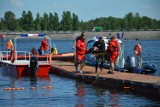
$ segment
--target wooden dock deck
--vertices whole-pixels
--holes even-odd
[[[95,74],[95,67],[88,66],[84,66],[83,70],[83,74],[77,73],[75,73],[75,71],[74,64],[69,62],[55,61],[53,61],[51,66],[51,70],[50,73],[52,73],[63,76],[82,80],[91,84],[94,84],[110,88],[114,88],[118,89],[129,90],[133,91],[138,94],[138,93],[141,94],[152,97],[157,98],[160,100],[160,77],[158,76],[154,76],[141,74],[129,73],[123,72],[119,72],[115,71],[114,74],[108,74],[108,69],[103,69],[103,71],[101,71],[98,68],[99,74],[98,76],[96,72]]]

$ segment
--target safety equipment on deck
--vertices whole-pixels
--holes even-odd
[[[53,48],[51,48],[51,52],[54,56],[54,54],[58,54],[57,48],[55,47]]]
[[[140,44],[136,44],[134,48],[134,53],[137,55],[135,56],[140,56],[142,52],[142,46]]]

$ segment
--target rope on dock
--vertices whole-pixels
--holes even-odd
[[[92,84],[91,86],[93,86],[96,82],[100,76],[99,77],[99,73],[97,73],[96,79]]]

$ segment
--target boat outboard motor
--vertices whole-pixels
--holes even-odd
[[[129,70],[127,71],[130,72],[135,72],[136,65],[136,61],[134,56],[127,56],[126,58],[125,65],[125,69]]]
[[[156,69],[154,65],[148,65],[150,64],[146,65],[145,65],[142,70],[142,73],[147,74],[154,74],[156,71]]]
[[[30,60],[30,64],[29,75],[34,76],[36,73],[38,69],[38,58],[36,56],[32,56]]]

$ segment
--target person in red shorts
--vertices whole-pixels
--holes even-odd
[[[82,72],[83,74],[82,69],[84,65],[85,55],[87,51],[86,48],[86,43],[85,34],[86,36],[85,32],[82,32],[81,35],[76,38],[76,43],[75,41],[76,45],[76,51],[75,66],[75,72],[78,72],[78,65],[80,64],[80,71],[79,71],[81,74]]]
[[[110,40],[109,44],[107,48],[107,51],[110,55],[110,59],[109,57],[110,61],[110,71],[107,73],[111,74],[115,74],[113,73],[114,71],[114,66],[116,62],[119,55],[120,45],[118,42],[118,39],[117,41],[115,36],[112,36],[111,38],[111,42]]]

